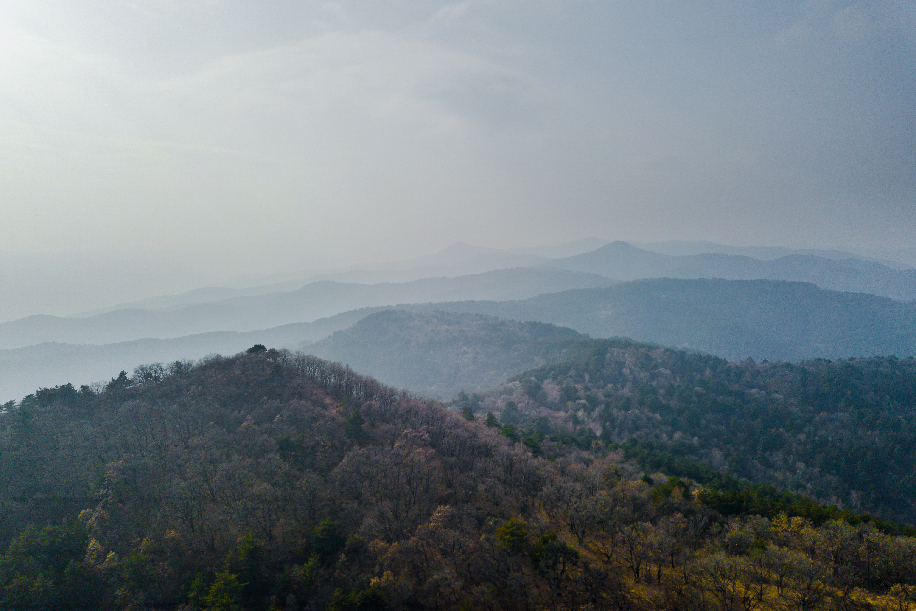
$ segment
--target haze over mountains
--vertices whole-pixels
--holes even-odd
[[[272,292],[266,295],[244,296],[188,306],[151,309],[127,309],[81,318],[34,316],[0,325],[0,348],[16,348],[49,341],[102,344],[151,337],[166,339],[198,333],[229,330],[243,332],[314,320],[357,308],[403,303],[421,303],[472,299],[481,300],[522,299],[539,294],[577,288],[608,286],[611,281],[601,276],[564,270],[518,268],[456,277],[429,278],[403,283],[360,284],[335,282],[326,280],[311,283],[295,291]]]
[[[375,313],[317,343],[302,343],[298,349],[335,361],[341,361],[388,384],[446,400],[460,390],[474,392],[491,387],[490,379],[505,378],[525,370],[525,364],[555,358],[579,332],[593,338],[628,337],[639,341],[716,355],[736,362],[746,359],[799,361],[804,359],[916,354],[916,305],[865,295],[825,291],[810,284],[767,281],[684,280],[662,279],[636,281],[602,289],[571,290],[512,302],[462,302],[399,306],[407,311]],[[552,323],[527,330],[524,338],[507,320]],[[558,336],[568,343],[556,345]],[[558,335],[565,328],[571,335]]]
[[[3,399],[17,399],[41,386],[98,381],[115,369],[129,370],[142,363],[198,358],[213,353],[234,353],[254,343],[309,350],[310,345],[378,310],[393,307],[427,313],[437,310],[556,324],[595,337],[624,337],[715,354],[730,359],[796,359],[880,355],[906,356],[916,352],[916,269],[896,269],[853,253],[732,247],[703,243],[659,243],[656,252],[617,241],[594,248],[596,240],[581,240],[567,245],[516,250],[482,249],[461,243],[428,257],[328,275],[301,284],[293,277],[249,287],[209,287],[178,295],[150,298],[79,317],[32,316],[0,324],[0,391]],[[381,376],[384,381],[426,390],[423,384],[406,384]]]
[[[461,391],[480,393],[523,371],[557,361],[584,336],[570,329],[543,323],[510,321],[482,315],[437,311],[423,313],[398,310],[385,310],[367,316],[348,329],[338,331],[324,340],[302,347],[309,353],[331,361],[342,362],[387,384],[443,400],[449,399]]]
[[[640,249],[624,242],[617,241],[590,252],[553,261],[548,266],[567,270],[600,274],[621,281],[649,278],[717,278],[737,280],[764,279],[811,282],[823,288],[841,291],[868,293],[903,300],[916,299],[916,269],[896,270],[877,262],[854,258],[830,259],[810,254],[793,253],[771,260],[763,260],[744,255],[716,253],[706,253],[691,255],[668,255]]]

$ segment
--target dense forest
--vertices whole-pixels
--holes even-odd
[[[532,429],[541,417],[612,444],[628,442],[631,454],[654,449],[754,482],[765,483],[854,510],[864,511],[916,525],[916,359],[879,358],[810,361],[800,363],[743,361],[735,364],[715,357],[618,340],[590,340],[582,343],[569,359],[518,375],[513,381],[487,394],[483,409],[506,414],[505,423]]]
[[[568,424],[539,420],[540,437],[533,442],[491,415],[477,418],[473,405],[485,406],[489,398],[465,395],[461,416],[317,358],[255,347],[235,357],[146,366],[95,387],[56,386],[2,407],[0,432],[0,608],[17,609],[629,609],[916,609],[916,539],[902,535],[908,528],[847,513],[767,511],[722,502],[722,491],[648,465],[665,454],[571,433]],[[561,391],[570,404],[589,405],[586,387],[575,381],[594,374],[571,367]],[[527,385],[533,395],[554,393],[547,376]],[[732,498],[751,500],[759,493],[745,486],[733,489]],[[500,415],[514,414],[507,403]]]

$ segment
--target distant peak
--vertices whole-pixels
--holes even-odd
[[[616,240],[605,245],[597,250],[621,252],[625,251],[630,252],[638,252],[636,251],[644,252],[643,250],[627,242],[620,240]]]

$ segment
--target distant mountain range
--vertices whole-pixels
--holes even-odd
[[[771,260],[764,260],[742,255],[715,253],[688,255],[670,255],[641,249],[618,240],[593,251],[552,261],[544,265],[551,268],[598,274],[621,281],[649,278],[718,278],[734,280],[764,279],[809,282],[826,289],[873,294],[900,300],[916,300],[916,269],[897,270],[877,262],[854,258],[830,259],[810,254],[792,254]]]
[[[564,270],[516,268],[458,277],[428,278],[405,283],[383,283],[368,285],[327,281],[314,282],[294,291],[237,297],[187,306],[156,309],[126,309],[82,318],[43,316],[35,316],[0,324],[0,349],[18,348],[49,342],[84,344],[106,344],[146,338],[168,339],[203,333],[228,331],[243,332],[315,320],[359,308],[406,303],[422,303],[461,300],[492,300],[523,299],[539,294],[578,288],[607,286],[613,282],[602,276]]]
[[[298,286],[293,278],[246,288],[214,287],[147,299],[80,317],[32,316],[0,324],[0,398],[18,398],[42,385],[96,382],[113,368],[128,370],[144,362],[199,358],[211,353],[234,353],[256,343],[280,347],[326,350],[325,356],[364,363],[340,344],[311,345],[381,309],[400,308],[416,312],[449,311],[560,325],[594,337],[623,337],[710,353],[731,359],[796,359],[880,355],[908,356],[916,353],[916,269],[896,269],[853,253],[838,251],[788,251],[776,248],[743,248],[701,243],[672,242],[648,245],[661,253],[624,243],[591,239],[535,249],[484,249],[460,243],[428,257],[335,274]],[[388,381],[441,396],[454,386],[417,386],[403,378],[389,378],[379,370],[366,370]],[[384,278],[415,278],[404,282],[343,282],[345,278],[369,281]],[[347,341],[357,341],[367,327],[359,327]],[[491,267],[516,264],[534,266],[495,270]],[[479,273],[450,276],[462,270],[489,270]],[[364,359],[374,358],[367,343]],[[719,252],[680,254],[705,249]],[[416,278],[435,271],[442,276]],[[403,332],[416,335],[416,327]]]
[[[718,278],[738,280],[765,279],[811,282],[824,289],[872,294],[903,300],[916,299],[916,270],[895,270],[879,263],[857,259],[833,259],[795,254],[768,261],[729,254],[668,255],[640,249],[623,242],[614,242],[588,252],[550,261],[530,255],[511,255],[540,263],[540,267],[504,269],[455,277],[434,277],[398,283],[357,284],[325,280],[313,282],[294,290],[257,294],[258,289],[209,288],[193,291],[184,295],[139,302],[132,307],[83,317],[34,316],[0,324],[0,349],[24,347],[46,342],[105,344],[144,338],[168,339],[194,334],[225,331],[243,332],[314,320],[358,308],[400,304],[472,300],[517,300],[570,289],[607,287],[614,282],[648,278]],[[453,250],[430,259],[429,263],[467,262],[499,255],[459,244]]]
[[[640,341],[708,353],[734,360],[752,359],[791,360],[881,355],[916,356],[916,304],[870,295],[823,290],[812,284],[762,280],[754,281],[653,279],[629,282],[602,288],[568,290],[511,301],[461,301],[397,305],[397,309],[430,314],[437,311],[487,315],[507,320],[550,323],[598,338],[627,337]],[[418,335],[416,324],[397,329],[391,320],[375,317],[356,327],[334,342],[314,343],[351,326],[367,316],[392,306],[381,306],[350,311],[308,323],[287,324],[250,332],[211,332],[170,339],[111,342],[106,346],[75,346],[56,343],[0,351],[0,400],[17,399],[39,387],[69,382],[86,383],[97,381],[113,369],[129,369],[143,363],[198,358],[213,353],[232,354],[256,343],[313,352],[358,367],[393,359],[391,345],[397,345],[399,352],[412,350],[434,341],[435,333],[431,328]],[[416,383],[407,377],[391,378],[379,368],[366,372],[414,390],[442,395],[435,382]],[[496,371],[509,371],[503,363],[513,358],[511,350],[489,363]],[[468,350],[483,350],[479,340],[455,337],[456,345],[466,345]],[[384,331],[372,327],[380,320],[387,320]],[[403,352],[402,361],[418,358]],[[385,366],[401,367],[396,358]],[[509,332],[496,326],[498,333]]]
[[[298,349],[339,362],[391,384],[442,399],[459,390],[471,392],[487,388],[490,379],[506,378],[524,369],[524,363],[558,358],[557,339],[564,350],[578,332],[597,338],[625,337],[656,344],[712,354],[732,360],[793,360],[885,355],[909,356],[916,354],[916,306],[874,296],[826,291],[810,284],[766,281],[688,280],[662,279],[630,282],[603,289],[574,290],[510,302],[466,302],[400,306],[411,313],[385,311],[369,315],[351,327],[316,343],[303,343]],[[555,335],[547,325],[520,331],[519,323],[509,324],[507,320],[550,323],[567,328],[569,335]],[[484,314],[498,318],[463,318],[454,314]]]
[[[789,360],[879,355],[909,356],[916,354],[916,303],[896,301],[871,295],[823,290],[809,283],[756,280],[742,281],[711,279],[649,279],[619,284],[608,288],[575,290],[539,296],[527,300],[507,302],[436,304],[437,308],[453,311],[481,313],[508,319],[540,321],[565,326],[597,338],[626,337],[641,341],[704,352],[735,360],[747,358]]]

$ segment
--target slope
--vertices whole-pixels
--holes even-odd
[[[677,477],[656,484],[659,473],[643,473],[611,452],[578,450],[551,437],[538,443],[554,460],[537,458],[506,436],[324,361],[255,346],[244,354],[166,368],[144,367],[134,377],[118,376],[98,392],[62,387],[43,391],[0,414],[0,607],[14,609],[284,609],[373,610],[419,609],[594,610],[735,609],[742,599],[753,609],[902,609],[916,586],[916,539],[885,534],[860,515],[833,520],[722,514],[705,501],[716,494]]]
[[[609,444],[629,442],[635,456],[659,449],[686,460],[704,462],[718,470],[759,483],[767,483],[825,501],[916,524],[916,503],[912,497],[916,476],[916,360],[890,357],[833,361],[822,359],[795,364],[779,362],[729,362],[715,357],[615,340],[588,340],[571,350],[572,358],[520,374],[512,382],[486,393],[479,409],[498,413],[504,422],[534,429],[539,418],[570,425]]]
[[[483,391],[522,371],[561,359],[566,350],[583,337],[574,331],[540,323],[522,323],[478,315],[440,312],[423,313],[389,310],[369,315],[351,327],[305,348],[309,353],[329,360],[343,362],[360,372],[376,378],[385,383],[435,398],[448,399],[461,390],[469,392]]]
[[[100,345],[49,342],[17,349],[0,350],[0,403],[21,398],[37,389],[72,383],[77,386],[94,384],[109,377],[112,371],[131,371],[142,364],[161,363],[199,359],[212,354],[234,354],[256,343],[286,348],[294,348],[304,343],[308,344],[326,337],[335,331],[348,327],[377,309],[370,308],[351,311],[306,323],[299,323],[243,333],[229,332],[213,332],[168,339],[143,339]]]
[[[608,288],[575,290],[537,296],[526,300],[501,302],[472,302],[437,304],[438,309],[460,312],[474,312],[510,319],[546,322],[567,327],[594,337],[628,337],[636,340],[709,353],[733,360],[749,358],[779,360],[884,355],[908,356],[916,354],[916,302],[905,303],[870,295],[822,290],[812,284],[762,280],[749,281],[653,279],[622,283]]]

